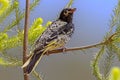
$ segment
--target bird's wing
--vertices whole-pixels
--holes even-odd
[[[38,50],[46,48],[44,47],[46,46],[51,43],[52,44],[53,42],[54,44],[58,36],[61,32],[62,31],[64,30],[65,25],[67,25],[67,22],[63,22],[63,21],[58,20],[54,22],[53,22],[43,33],[37,40],[35,43],[35,49]]]
[[[58,45],[56,44],[57,42],[58,35],[60,37],[59,33],[62,31],[63,31],[64,28],[67,23],[59,20],[56,21],[54,21],[43,33],[37,40],[37,42],[36,40],[34,47],[35,45],[34,53],[33,51],[34,54],[32,54],[32,55],[26,62],[22,67],[23,68],[27,66],[30,62],[31,59],[33,55],[35,54],[39,54],[42,50],[43,52],[44,53],[49,50],[56,48],[58,46],[54,46],[55,44]]]

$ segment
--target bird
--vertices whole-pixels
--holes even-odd
[[[51,23],[52,24],[48,26],[46,30],[42,33],[35,42],[34,44],[34,48],[33,53],[23,65],[22,68],[25,68],[25,73],[29,74],[34,70],[41,59],[43,55],[49,51],[57,49],[64,47],[66,43],[70,40],[71,37],[74,32],[73,16],[73,15],[76,10],[76,8],[64,8],[61,12],[59,17],[57,18],[59,19],[57,19]]]

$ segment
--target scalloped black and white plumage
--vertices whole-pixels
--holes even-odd
[[[74,31],[74,24],[72,23],[73,15],[73,14],[76,9],[77,8],[65,8],[65,10],[64,8],[60,14],[60,16],[56,21],[52,22],[52,24],[44,31],[42,35],[40,35],[40,36],[35,43],[35,48],[32,55],[25,63],[22,67],[22,68],[26,67],[25,70],[26,73],[28,74],[32,72],[35,68],[41,59],[45,52],[46,53],[48,51],[56,49],[63,47],[64,47],[64,46],[70,39],[70,38]]]

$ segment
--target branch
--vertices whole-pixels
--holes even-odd
[[[97,76],[97,80],[102,80],[102,73],[101,75],[100,70],[98,66],[100,66],[98,64],[100,63],[98,63],[100,58],[102,55],[104,51],[104,46],[102,46],[102,47],[98,53],[95,57],[95,58],[92,62],[93,73],[95,76],[96,78]]]
[[[23,65],[27,60],[27,53],[28,39],[28,29],[29,21],[30,7],[30,0],[26,0],[26,6],[25,19],[24,31],[24,35],[23,48]],[[29,80],[29,78],[27,74],[25,72],[25,67],[23,70],[24,76],[24,80]]]
[[[66,8],[72,7],[71,6],[73,2],[73,0],[70,0],[68,4],[66,6]]]
[[[50,51],[49,51],[44,55],[49,54],[55,54],[60,53],[64,51],[66,52],[71,51],[82,50],[92,48],[97,47],[106,43],[99,43],[97,44],[88,46],[82,47],[70,48],[63,50],[65,49],[58,49]]]
[[[116,35],[120,33],[120,32],[117,32],[113,34],[109,37],[108,38],[108,39],[103,42],[98,43],[96,44],[83,47],[79,47],[66,49],[65,50],[63,49],[58,49],[50,51],[49,51],[44,55],[51,54],[55,54],[60,53],[64,51],[66,52],[71,51],[82,50],[96,47],[103,45],[106,45],[115,40],[111,39]]]

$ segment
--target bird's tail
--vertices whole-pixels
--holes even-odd
[[[45,52],[42,51],[39,53],[36,54],[35,53],[26,61],[22,67],[22,68],[25,68],[25,73],[30,74],[35,68],[41,59],[42,57]],[[25,68],[26,67],[26,68]]]

